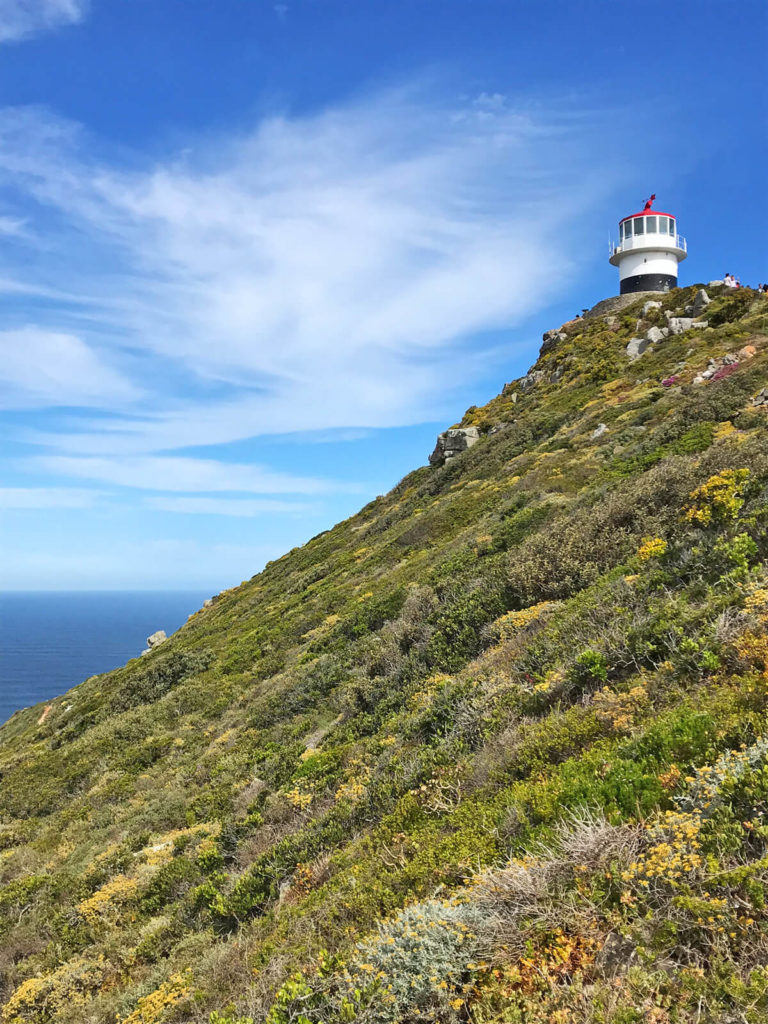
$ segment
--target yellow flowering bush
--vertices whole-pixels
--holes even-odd
[[[675,811],[667,811],[645,824],[648,843],[646,848],[627,869],[622,872],[622,880],[633,882],[641,889],[648,890],[653,886],[678,887],[682,882],[691,880],[701,873],[704,862],[701,852],[700,834],[702,825],[701,814],[697,811],[690,813]]]
[[[597,718],[613,733],[626,733],[632,728],[637,717],[647,709],[649,701],[647,690],[644,685],[638,685],[625,692],[616,692],[606,687],[596,693],[593,699],[593,704]]]
[[[45,1024],[56,1021],[60,1012],[65,1009],[71,1011],[79,1007],[85,1007],[98,990],[105,976],[108,967],[102,954],[90,960],[78,955],[50,974],[33,977],[26,980],[14,991],[2,1011],[2,1024]]]
[[[749,469],[730,469],[714,475],[690,494],[690,503],[686,507],[684,517],[689,522],[705,527],[715,523],[725,523],[734,521],[743,506],[745,490],[750,478]]]
[[[135,1010],[126,1017],[118,1019],[118,1024],[157,1024],[164,1019],[168,1010],[191,991],[191,971],[188,969],[182,973],[175,973],[156,990],[139,999]]]
[[[545,612],[551,608],[554,602],[550,601],[542,601],[521,610],[509,612],[497,619],[495,623],[500,638],[502,642],[510,640],[514,635],[538,619]]]
[[[78,911],[83,920],[90,925],[116,919],[121,909],[127,904],[133,901],[137,895],[138,887],[136,880],[123,875],[117,875],[89,897],[78,903]]]
[[[354,801],[363,796],[370,781],[371,775],[370,767],[357,758],[353,758],[350,763],[350,776],[336,789],[335,798],[336,802],[344,800]]]
[[[653,538],[644,538],[637,552],[637,557],[642,562],[646,562],[654,558],[660,558],[667,552],[667,543],[664,539],[657,537]]]
[[[292,788],[286,791],[285,796],[289,803],[295,808],[302,811],[308,809],[311,805],[315,797],[315,786],[312,780],[300,779]]]

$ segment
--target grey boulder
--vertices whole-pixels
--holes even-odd
[[[626,346],[626,352],[630,359],[636,359],[648,348],[649,342],[646,338],[632,338]]]
[[[465,428],[452,428],[438,435],[436,446],[429,458],[430,465],[439,466],[466,450],[476,443],[480,437],[480,433],[478,427],[469,427]]]
[[[140,653],[143,656],[148,654],[157,647],[167,640],[167,636],[164,630],[159,630],[148,636],[146,642],[148,647]]]
[[[698,317],[710,303],[711,301],[705,289],[701,288],[695,295],[692,305],[693,316]]]
[[[678,335],[694,326],[693,318],[687,317],[674,317],[674,316],[669,319],[668,324],[669,329],[672,335]]]

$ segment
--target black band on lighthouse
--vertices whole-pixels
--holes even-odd
[[[647,291],[665,292],[677,287],[677,276],[661,274],[641,274],[625,278],[620,283],[620,294]]]

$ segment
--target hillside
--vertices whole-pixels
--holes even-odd
[[[87,680],[51,704],[21,711],[0,729],[0,995],[2,1024],[81,1024],[397,1022],[755,1022],[768,1020],[768,569],[768,401],[768,297],[711,289],[705,327],[679,320],[698,291],[674,290],[642,318],[644,296],[625,309],[572,322],[548,336],[532,372],[460,422],[479,431],[479,441],[442,465],[423,466],[351,518],[281,558],[197,613],[168,641],[116,671]]]

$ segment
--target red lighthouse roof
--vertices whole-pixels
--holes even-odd
[[[648,215],[666,216],[674,219],[674,215],[660,211],[652,209],[652,203],[656,200],[656,195],[652,194],[646,202],[642,211],[626,216],[620,220],[620,224],[627,220]]]
[[[638,217],[651,215],[666,216],[675,219],[675,215],[652,209],[653,210],[646,210],[629,215],[621,219],[619,223],[623,223],[624,221]]]

